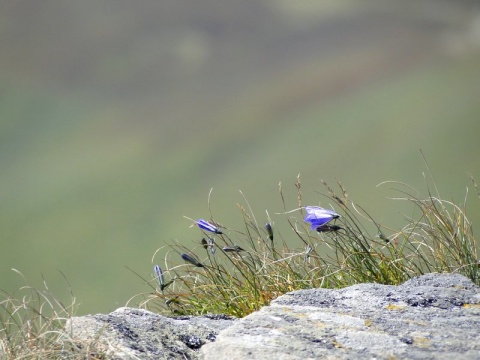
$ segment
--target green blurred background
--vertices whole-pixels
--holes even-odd
[[[228,1],[89,0],[75,1],[3,0],[0,9],[0,288],[11,292],[24,282],[11,268],[19,269],[34,286],[41,286],[44,277],[52,291],[66,297],[66,285],[58,270],[64,272],[80,305],[79,314],[105,312],[124,305],[131,296],[149,289],[127,267],[150,279],[154,250],[174,240],[193,247],[201,235],[183,216],[208,219],[207,193],[213,188],[211,204],[217,220],[235,228],[242,221],[235,203],[243,201],[238,189],[246,195],[260,222],[282,210],[277,184],[281,181],[292,209],[296,206],[295,179],[301,173],[305,203],[328,205],[317,192],[323,190],[319,179],[343,181],[351,197],[381,222],[402,226],[401,206],[385,198],[395,194],[377,184],[386,180],[400,180],[424,190],[422,148],[442,195],[463,202],[470,174],[480,180],[480,8],[477,1],[368,1],[352,0],[310,1],[270,0]],[[480,206],[475,191],[470,191],[470,219],[478,223]],[[162,265],[162,251],[153,261]]]

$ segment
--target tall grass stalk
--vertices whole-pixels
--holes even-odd
[[[184,244],[174,243],[158,250],[166,253],[162,266],[169,285],[159,290],[158,278],[148,282],[152,291],[145,296],[140,305],[155,311],[183,314],[221,313],[242,317],[268,304],[277,297],[289,291],[319,287],[330,288],[340,288],[354,284],[371,282],[396,285],[414,276],[432,272],[460,272],[480,285],[479,245],[474,236],[472,226],[466,215],[466,196],[463,204],[459,205],[441,198],[437,191],[433,195],[428,184],[425,196],[403,183],[394,183],[401,196],[393,199],[397,201],[406,201],[412,205],[412,214],[405,217],[405,226],[397,231],[374,220],[364,208],[350,200],[343,185],[337,181],[338,192],[322,181],[326,193],[320,195],[341,217],[313,231],[301,219],[306,215],[303,200],[300,178],[296,180],[297,204],[287,206],[282,186],[278,188],[284,211],[279,214],[290,230],[288,234],[280,234],[270,220],[267,211],[267,225],[260,226],[245,196],[245,205],[237,204],[243,220],[243,228],[237,230],[220,227],[221,235],[203,231],[198,236],[204,239],[191,247]],[[196,260],[181,263],[181,253]],[[209,223],[218,225],[218,221],[212,217]]]

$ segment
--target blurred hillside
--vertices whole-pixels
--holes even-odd
[[[0,2],[0,288],[11,291],[23,283],[10,269],[19,269],[35,284],[41,284],[41,273],[55,292],[63,292],[64,284],[56,269],[66,275],[81,305],[80,313],[105,312],[125,304],[129,297],[147,289],[125,266],[150,277],[153,251],[174,239],[189,245],[198,242],[199,234],[183,216],[208,219],[207,196],[213,187],[211,205],[217,220],[233,227],[242,221],[235,204],[244,201],[237,190],[242,190],[259,217],[281,211],[277,185],[281,180],[293,209],[296,205],[294,179],[301,172],[305,202],[326,205],[319,179],[343,182],[352,198],[383,222],[402,226],[401,207],[384,198],[395,193],[375,186],[385,180],[399,180],[424,190],[422,148],[443,196],[463,202],[466,186],[471,187],[467,172],[480,181],[479,149],[480,120],[480,9],[476,1],[298,1],[278,0],[222,1],[158,1],[88,0],[73,2],[24,0]],[[478,225],[479,201],[470,190],[472,220]],[[161,265],[163,253],[154,260]]]

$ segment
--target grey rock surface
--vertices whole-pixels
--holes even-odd
[[[71,318],[67,324],[67,330],[73,338],[81,341],[97,341],[95,347],[115,359],[267,359],[284,360],[299,359],[480,359],[480,289],[465,277],[457,274],[429,274],[414,278],[399,286],[391,286],[375,284],[360,284],[337,290],[323,289],[302,290],[285,294],[260,310],[242,319],[236,319],[221,315],[170,318],[139,309],[121,308],[107,315],[100,314]]]
[[[201,346],[216,339],[218,332],[232,325],[237,319],[222,315],[202,316],[197,317],[187,316],[172,318],[159,315],[145,310],[128,308],[120,308],[107,315],[101,314],[70,318],[66,325],[66,329],[75,340],[86,343],[92,341],[96,342],[95,348],[108,356],[109,359],[193,359],[197,358],[197,353]]]
[[[409,280],[400,286],[388,286],[376,284],[361,284],[338,290],[315,289],[292,292],[279,297],[268,306],[240,320],[221,332],[215,341],[202,347],[201,352],[202,359],[273,359],[277,360],[300,359],[480,359],[480,290],[469,279],[457,274],[429,274]]]

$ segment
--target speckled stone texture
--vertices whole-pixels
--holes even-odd
[[[338,290],[315,289],[292,292],[280,297],[267,307],[242,319],[220,333],[215,342],[202,346],[201,353],[204,359],[299,359],[480,359],[480,290],[469,279],[457,274],[429,274],[414,278],[399,286],[388,286],[376,284],[361,284]]]
[[[232,325],[237,319],[222,315],[201,316],[197,317],[187,316],[172,318],[159,315],[145,310],[129,308],[120,308],[107,315],[101,314],[70,318],[66,325],[67,332],[71,333],[73,338],[84,343],[95,341],[95,349],[108,356],[108,359],[195,359],[200,348],[205,344],[215,340],[219,331]]]
[[[139,309],[121,308],[107,315],[100,314],[91,316],[75,317],[69,320],[66,326],[72,337],[80,342],[96,341],[95,347],[114,359],[260,359],[264,360],[321,359],[480,359],[480,289],[465,277],[458,274],[430,274],[414,278],[399,286],[390,286],[375,284],[361,284],[337,290],[315,289],[292,292],[279,297],[268,306],[242,319],[236,319],[221,315],[170,318]]]

